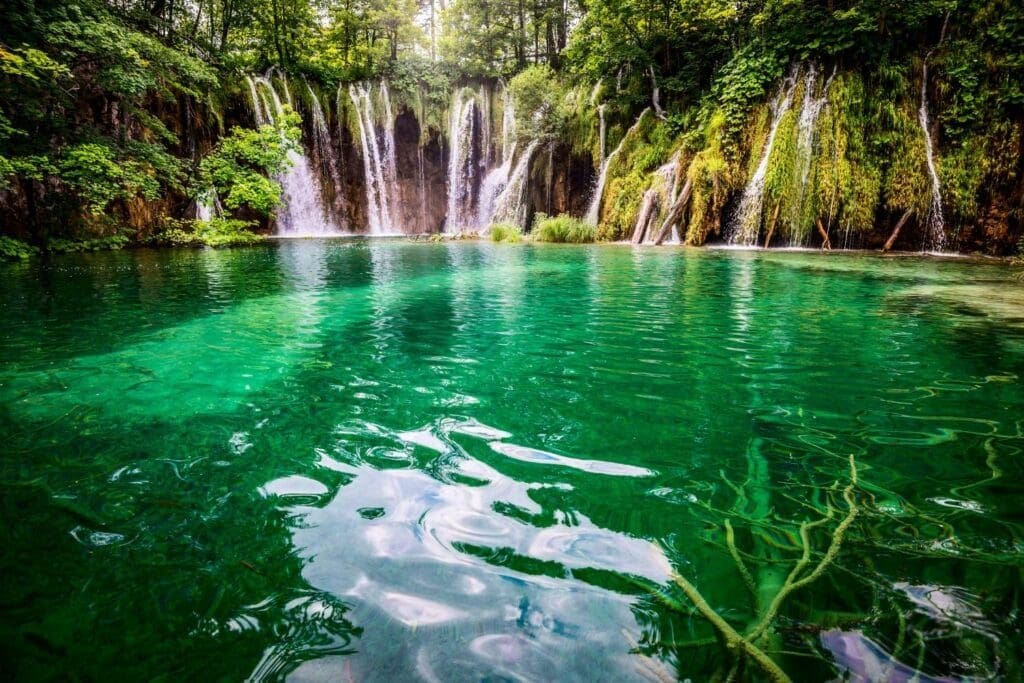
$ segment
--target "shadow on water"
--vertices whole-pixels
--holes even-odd
[[[716,613],[795,679],[905,680],[1019,675],[1020,528],[1024,398],[1018,380],[1024,355],[1010,305],[966,314],[954,294],[930,296],[920,287],[1012,287],[996,265],[889,263],[857,256],[829,257],[823,272],[809,255],[383,242],[297,241],[258,250],[148,254],[75,262],[48,272],[42,285],[26,274],[14,280],[0,359],[0,425],[7,440],[0,465],[5,518],[0,596],[5,669],[20,678],[81,677],[432,680],[476,678],[614,680],[761,676],[756,657],[738,663],[683,586],[693,585]],[[814,578],[790,592],[787,581]]]

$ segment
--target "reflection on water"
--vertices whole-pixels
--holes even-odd
[[[710,251],[345,240],[288,242],[246,250],[81,255],[9,270],[0,341],[0,426],[6,438],[0,473],[3,511],[0,656],[12,678],[153,678],[340,680],[656,680],[760,677],[752,660],[737,664],[673,578],[678,571],[740,633],[755,632],[779,589],[823,562],[843,518],[851,523],[818,575],[782,599],[756,644],[796,680],[949,680],[1019,678],[1024,412],[1024,289],[1002,263],[754,251]]]

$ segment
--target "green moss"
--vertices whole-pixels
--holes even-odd
[[[221,218],[214,218],[208,221],[170,221],[167,228],[152,239],[155,244],[166,246],[185,246],[196,247],[203,246],[216,247],[243,246],[259,243],[265,240],[263,236],[251,232],[252,224],[246,221]]]
[[[704,243],[711,232],[716,232],[720,229],[721,212],[733,185],[734,169],[726,158],[723,149],[723,133],[726,123],[725,112],[717,111],[710,118],[705,130],[705,147],[695,155],[687,171],[687,177],[692,183],[692,194],[690,202],[690,218],[686,231],[685,240],[687,244],[700,245]]]

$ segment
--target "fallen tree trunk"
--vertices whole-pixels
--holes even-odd
[[[823,239],[822,248],[826,250],[830,250],[832,249],[829,236],[827,231],[824,227],[820,218],[817,218],[816,221],[817,228],[819,232]]]
[[[688,205],[692,194],[692,180],[688,178],[677,200],[668,213],[660,228],[654,244],[659,245],[663,243],[671,233],[672,226],[680,221],[684,212]]]
[[[890,236],[882,247],[882,252],[885,253],[891,249],[901,230],[904,225],[914,213],[914,209],[907,209],[897,223]]]
[[[658,194],[653,190],[647,190],[644,195],[632,237],[631,244],[638,245],[642,243],[651,223],[654,219],[658,208]]]
[[[764,244],[764,248],[768,249],[770,241],[774,234],[781,206],[781,202],[776,204],[769,225],[769,227]]]

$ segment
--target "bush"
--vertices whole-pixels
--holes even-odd
[[[172,223],[170,228],[155,236],[153,241],[159,245],[194,247],[206,246],[213,247],[245,246],[262,242],[264,237],[248,230],[253,224],[242,220],[219,218],[214,218],[208,221],[180,221]]]
[[[522,240],[522,233],[520,228],[516,225],[503,223],[499,223],[490,226],[490,237],[493,242],[518,243]]]
[[[564,214],[557,217],[548,217],[542,214],[538,214],[535,220],[533,232],[534,239],[538,241],[560,243],[589,243],[595,241],[595,227],[579,219]]]
[[[0,236],[0,259],[7,260],[26,260],[37,252],[36,248],[26,243],[16,239],[4,236]]]
[[[101,237],[82,239],[65,239],[55,238],[48,241],[45,248],[49,251],[61,253],[114,250],[124,248],[130,242],[129,238],[123,235],[111,235]]]

